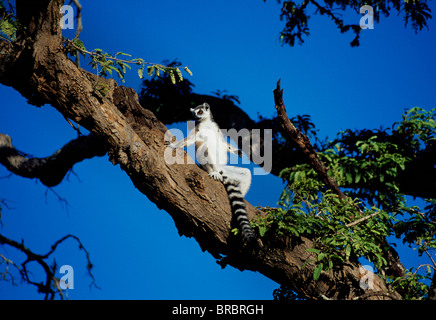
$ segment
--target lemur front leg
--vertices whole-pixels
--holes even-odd
[[[230,144],[228,142],[227,145],[227,149],[229,153],[232,153],[238,155],[240,157],[244,156],[243,155],[243,153],[240,149],[236,148]]]
[[[165,141],[165,144],[169,147],[174,149],[183,148],[187,146],[189,146],[195,143],[195,135],[194,131],[196,130],[194,130],[184,139],[179,141],[173,142],[169,141]]]

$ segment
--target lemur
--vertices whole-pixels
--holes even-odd
[[[248,218],[244,198],[251,184],[251,174],[249,169],[227,165],[228,158],[226,153],[231,152],[242,157],[242,151],[232,146],[226,142],[218,125],[214,120],[210,110],[210,107],[206,102],[194,108],[189,108],[196,120],[196,126],[185,139],[174,143],[169,143],[168,146],[172,148],[182,148],[191,145],[195,142],[197,160],[202,169],[206,171],[210,177],[217,181],[221,181],[224,185],[228,194],[234,218],[238,223],[246,240],[251,244],[257,243],[256,237]]]

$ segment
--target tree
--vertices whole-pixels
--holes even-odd
[[[87,51],[76,35],[73,41],[63,41],[60,24],[62,0],[17,1],[16,14],[11,14],[2,3],[2,30],[8,37],[0,43],[0,83],[14,88],[36,106],[50,104],[72,124],[76,123],[92,132],[68,143],[51,156],[43,159],[32,158],[15,149],[9,137],[3,134],[0,140],[0,162],[13,173],[25,177],[35,177],[48,187],[60,183],[69,169],[76,163],[107,152],[111,161],[125,171],[137,189],[172,216],[180,234],[195,238],[203,250],[207,250],[224,266],[228,264],[242,270],[256,270],[283,285],[277,297],[289,296],[296,292],[301,297],[312,299],[394,299],[424,297],[434,298],[434,285],[415,292],[421,285],[415,276],[405,277],[405,271],[396,252],[386,241],[386,236],[395,231],[409,242],[421,239],[421,251],[431,257],[434,246],[434,200],[429,200],[428,213],[405,207],[401,201],[400,188],[408,189],[406,181],[402,187],[400,177],[405,171],[422,169],[421,160],[431,167],[433,157],[424,155],[434,152],[434,112],[426,113],[421,110],[412,110],[398,127],[379,139],[369,132],[344,133],[335,144],[323,144],[315,139],[314,126],[306,115],[288,120],[279,82],[274,93],[274,101],[279,117],[254,121],[234,105],[238,97],[219,94],[214,99],[218,105],[227,105],[238,118],[217,119],[224,129],[226,121],[235,121],[234,127],[257,128],[277,128],[273,142],[275,155],[285,155],[273,164],[273,172],[289,182],[289,188],[284,191],[282,207],[257,209],[247,203],[248,214],[259,233],[261,243],[258,250],[247,248],[241,237],[231,232],[231,219],[225,188],[219,183],[210,181],[206,173],[194,165],[166,165],[164,137],[167,129],[160,119],[167,123],[185,119],[186,113],[175,119],[166,119],[160,111],[173,105],[164,100],[169,90],[186,98],[186,105],[204,97],[192,93],[189,83],[183,80],[178,64],[166,65],[147,63],[143,60],[126,60],[123,52],[113,57],[99,50]],[[135,91],[102,76],[115,71],[121,78],[128,63],[136,64],[142,69],[146,66],[152,80],[146,82],[141,97],[141,102],[152,110],[143,108]],[[59,279],[54,278],[53,269],[45,261],[56,248],[44,255],[37,255],[16,241],[0,236],[0,243],[14,247],[27,255],[27,261],[34,260],[42,265],[47,274],[45,281],[35,285],[48,298],[52,298],[58,290],[51,288]],[[357,260],[363,256],[373,261],[378,274],[371,274],[373,290],[366,292],[361,280],[366,274]],[[99,72],[95,75],[81,68],[69,58],[83,53],[89,57]],[[381,165],[365,169],[364,163],[367,158],[383,158]],[[413,215],[410,219],[397,222],[393,213],[406,212]],[[394,167],[383,179],[373,177],[387,168]],[[153,90],[162,90],[159,96],[148,94]],[[413,147],[407,148],[404,138],[413,142]],[[26,275],[25,262],[19,269]],[[352,189],[347,194],[338,187]],[[150,98],[159,103],[151,107]],[[378,232],[368,233],[375,225]],[[1,257],[6,263],[12,264],[6,257]],[[336,152],[330,149],[340,144]],[[93,268],[88,258],[88,270]],[[313,145],[307,136],[316,140]],[[72,237],[68,235],[56,243]],[[430,189],[431,198],[435,189]]]

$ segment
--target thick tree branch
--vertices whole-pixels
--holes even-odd
[[[168,164],[165,160],[165,150],[164,135],[167,129],[151,112],[141,107],[136,92],[130,88],[120,87],[112,80],[103,80],[108,89],[104,97],[95,87],[95,77],[76,66],[63,52],[61,32],[59,25],[61,0],[17,0],[17,7],[26,12],[17,11],[28,29],[28,37],[18,39],[13,48],[0,44],[0,74],[0,82],[13,87],[35,104],[50,104],[66,117],[72,119],[104,140],[111,160],[114,164],[118,164],[127,173],[137,189],[144,194],[160,208],[166,210],[173,218],[180,234],[195,238],[203,249],[220,259],[225,255],[225,262],[240,269],[254,270],[311,298],[318,299],[322,296],[338,299],[351,299],[364,293],[359,286],[359,264],[350,262],[339,272],[323,272],[317,282],[313,280],[314,263],[305,263],[315,256],[306,250],[313,247],[312,241],[306,238],[265,240],[259,251],[247,250],[239,237],[231,235],[231,212],[225,188],[221,183],[214,181],[196,165],[184,164]],[[374,290],[387,292],[388,288],[381,278],[374,276]],[[265,214],[247,203],[248,217]],[[176,153],[177,159],[182,160],[187,156],[184,152]],[[386,298],[378,296],[370,298]]]
[[[22,152],[17,150],[12,144],[12,140],[8,135],[0,133],[0,163],[4,165],[8,170],[17,175],[28,178],[37,178],[46,186],[51,187],[59,184],[70,169],[72,169],[73,165],[85,159],[106,154],[106,149],[100,138],[93,134],[86,136],[81,136],[71,141],[58,150],[53,155],[43,158],[28,157]]]

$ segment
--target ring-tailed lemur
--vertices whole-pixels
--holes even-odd
[[[246,240],[250,243],[256,242],[256,237],[248,219],[244,198],[251,184],[251,174],[249,169],[227,165],[227,153],[232,152],[242,157],[242,152],[229,144],[224,140],[221,130],[214,120],[210,111],[210,107],[206,102],[201,105],[190,109],[197,122],[196,126],[185,139],[168,145],[170,148],[182,148],[191,145],[195,142],[197,160],[201,167],[215,180],[223,182],[229,197],[234,218],[238,223]]]

